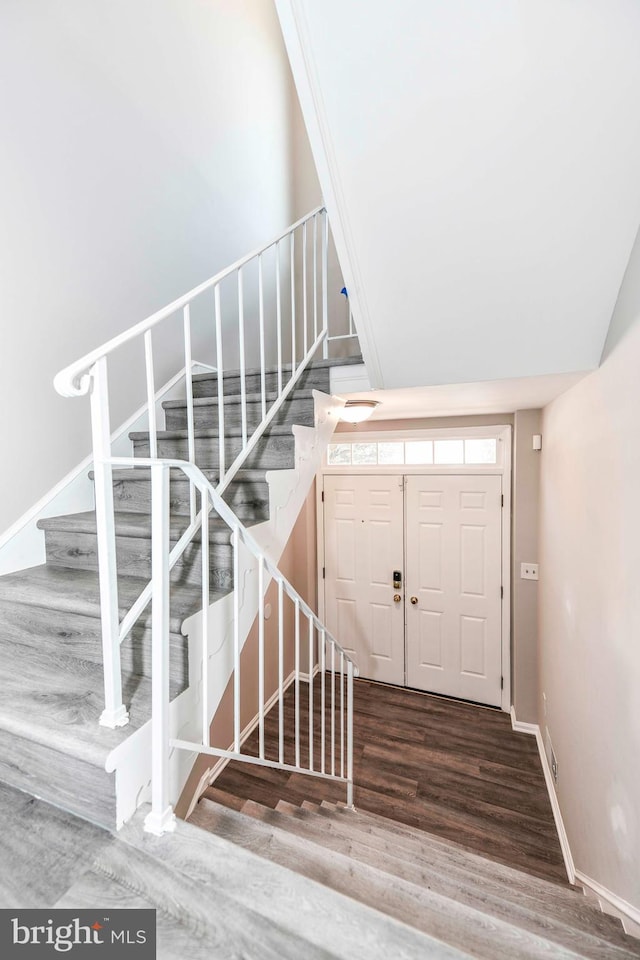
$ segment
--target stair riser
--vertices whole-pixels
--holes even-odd
[[[287,423],[314,426],[314,401],[310,399],[293,399],[285,402],[273,419],[272,423],[279,424]],[[194,407],[194,423],[196,428],[214,429],[218,427],[218,403]],[[166,430],[187,429],[187,406],[165,409]],[[262,420],[262,409],[260,401],[248,401],[246,405],[248,430],[251,434]],[[242,409],[240,404],[235,403],[231,405],[225,405],[224,414],[225,428],[242,426]]]
[[[309,369],[304,372],[296,383],[296,389],[314,389],[328,393],[330,384],[329,368]],[[210,377],[194,380],[193,385],[193,397],[217,397],[217,376],[213,373]],[[241,391],[241,381],[239,376],[224,377],[224,396],[239,395]],[[246,394],[262,392],[261,378],[259,373],[246,374]],[[276,373],[266,373],[265,378],[265,392],[274,392],[278,390],[278,381]],[[283,371],[283,386],[285,386],[289,375],[288,371]]]
[[[95,533],[88,533],[46,530],[45,537],[47,562],[60,567],[75,569],[98,570],[97,539]],[[151,538],[116,537],[116,550],[118,575],[151,579]],[[230,544],[210,543],[210,583],[212,587],[230,588],[232,583],[232,549]],[[195,542],[187,547],[171,572],[171,580],[174,585],[182,583],[196,585],[201,584],[201,549],[199,543]]]
[[[246,481],[232,484],[223,497],[237,516],[243,521],[269,519],[269,494],[267,481]],[[151,494],[151,484],[149,480],[119,480],[114,482],[114,497],[116,510],[150,514]],[[172,480],[170,487],[170,511],[172,515],[188,516],[190,512],[190,503],[189,482],[180,480]]]
[[[18,737],[0,729],[0,780],[18,789],[29,793],[109,829],[114,829],[116,821],[115,774],[32,741]]]
[[[30,607],[20,604],[1,603],[0,608],[0,617],[3,627],[3,637],[5,641],[41,651],[44,647],[53,647],[58,654],[102,665],[102,648],[101,625],[98,619],[78,614],[56,611],[41,607]],[[121,657],[122,669],[125,674],[151,677],[151,629],[137,627],[121,645]],[[170,638],[170,677],[172,696],[177,696],[188,684],[188,664],[187,641],[182,635],[171,633]]]
[[[295,440],[293,434],[284,436],[265,436],[243,464],[245,468],[279,469],[293,468],[295,461]],[[218,437],[195,438],[195,462],[202,469],[217,469],[219,465]],[[160,457],[188,460],[188,439],[162,439],[158,440],[158,453]],[[226,462],[229,466],[242,449],[241,437],[228,437],[226,444]],[[133,440],[135,457],[150,457],[148,439]]]

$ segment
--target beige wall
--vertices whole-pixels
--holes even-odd
[[[519,720],[537,722],[537,583],[520,580],[520,561],[536,562],[538,550],[537,540],[540,455],[532,451],[532,435],[540,432],[540,411],[526,410],[514,413],[439,418],[419,417],[408,420],[370,420],[355,426],[341,422],[336,432],[345,433],[357,431],[379,432],[384,430],[441,429],[474,426],[512,425],[513,429],[512,518],[512,580],[511,601],[512,661],[511,665],[512,699]]]
[[[548,729],[559,765],[558,796],[576,868],[640,909],[640,530],[638,412],[640,408],[640,243],[636,243],[612,323],[613,334],[602,367],[544,409],[541,487],[540,674],[540,724]]]
[[[304,121],[295,88],[291,89],[291,135],[294,176],[292,184],[294,219],[298,219],[324,202]],[[329,236],[327,293],[328,301],[329,330],[333,336],[348,333],[348,311],[345,299],[340,293],[344,282],[331,231]],[[357,339],[335,342],[330,348],[331,357],[348,356],[359,350]],[[301,331],[302,303],[302,279],[300,249],[296,253],[296,265],[298,337]],[[310,305],[312,275],[308,273],[308,294]],[[312,235],[308,233],[309,257],[311,253]]]
[[[520,579],[521,562],[538,562],[539,491],[540,475],[540,452],[533,450],[533,435],[541,432],[541,411],[537,410],[516,411],[514,420],[513,461],[512,576],[512,699],[518,720],[526,722],[537,722],[538,680],[537,646],[538,642],[538,582]]]

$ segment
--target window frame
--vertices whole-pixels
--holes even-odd
[[[511,426],[503,425],[446,428],[389,430],[353,430],[334,432],[329,444],[433,440],[496,439],[496,463],[492,464],[406,464],[329,464],[327,459],[328,455],[328,446],[324,453],[320,472],[330,474],[340,473],[359,474],[395,474],[400,472],[404,474],[449,474],[453,473],[488,474],[503,474],[510,460]]]

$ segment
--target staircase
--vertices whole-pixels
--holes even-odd
[[[218,791],[217,796],[230,806],[203,797],[191,817],[191,822],[217,837],[216,842],[226,841],[322,886],[317,894],[319,911],[327,889],[376,911],[379,917],[390,918],[465,955],[493,960],[552,957],[620,958],[640,956],[640,942],[624,933],[621,923],[590,904],[579,889],[545,881],[473,854],[451,842],[442,841],[424,832],[374,814],[352,811],[338,804],[304,802],[299,806],[280,801],[274,809],[249,800],[238,811],[238,799]],[[426,943],[411,956],[442,956]],[[279,902],[273,901],[272,919],[279,918]],[[380,945],[369,956],[383,956]],[[297,880],[291,882],[291,889],[297,891]]]
[[[37,903],[72,909],[153,908],[157,911],[158,958],[236,960],[317,960],[381,960],[390,956],[399,960],[575,960],[581,958],[624,960],[640,957],[640,942],[624,933],[619,921],[598,911],[577,888],[545,881],[478,856],[452,843],[373,814],[350,811],[336,804],[279,804],[276,810],[248,801],[240,812],[205,798],[199,802],[190,822],[178,821],[175,832],[159,837],[143,832],[144,808],[115,837],[87,835],[87,825],[40,804],[15,820],[16,831],[37,829],[42,840],[60,850],[63,877],[72,877],[71,860],[83,874],[60,894],[61,878],[56,875],[57,899],[46,900],[46,887]],[[0,837],[0,852],[11,846],[8,835]]]
[[[144,611],[121,648],[124,698],[131,716],[127,726],[111,730],[97,724],[104,704],[96,514],[92,512],[47,518],[39,523],[46,541],[46,564],[0,577],[0,685],[0,780],[36,795],[108,828],[116,825],[116,774],[105,769],[112,751],[148,722],[151,714],[151,606]],[[224,499],[247,527],[269,518],[269,491],[265,471],[282,470],[295,466],[293,424],[313,424],[314,412],[313,390],[328,392],[331,361],[320,360],[306,370],[273,423],[227,489]],[[151,578],[151,484],[149,468],[114,470],[113,481],[120,620]],[[185,620],[201,609],[201,543],[197,535],[172,570],[170,641],[170,695],[173,700],[189,682],[188,641],[181,631]],[[217,377],[213,372],[193,377],[196,461],[212,484],[218,478]],[[212,515],[209,522],[209,571],[211,603],[233,589],[233,566],[229,527]],[[187,401],[165,401],[166,430],[157,433],[160,456],[185,459]],[[170,472],[170,540],[173,545],[191,522],[189,480],[178,470]],[[224,379],[228,463],[234,457],[240,430],[240,379],[231,371]],[[136,457],[149,455],[149,433],[130,434]],[[246,372],[248,410],[259,387],[260,372]],[[267,383],[273,383],[277,372],[268,370]]]

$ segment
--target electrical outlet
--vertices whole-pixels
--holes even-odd
[[[538,563],[524,562],[521,565],[521,579],[539,580]]]

